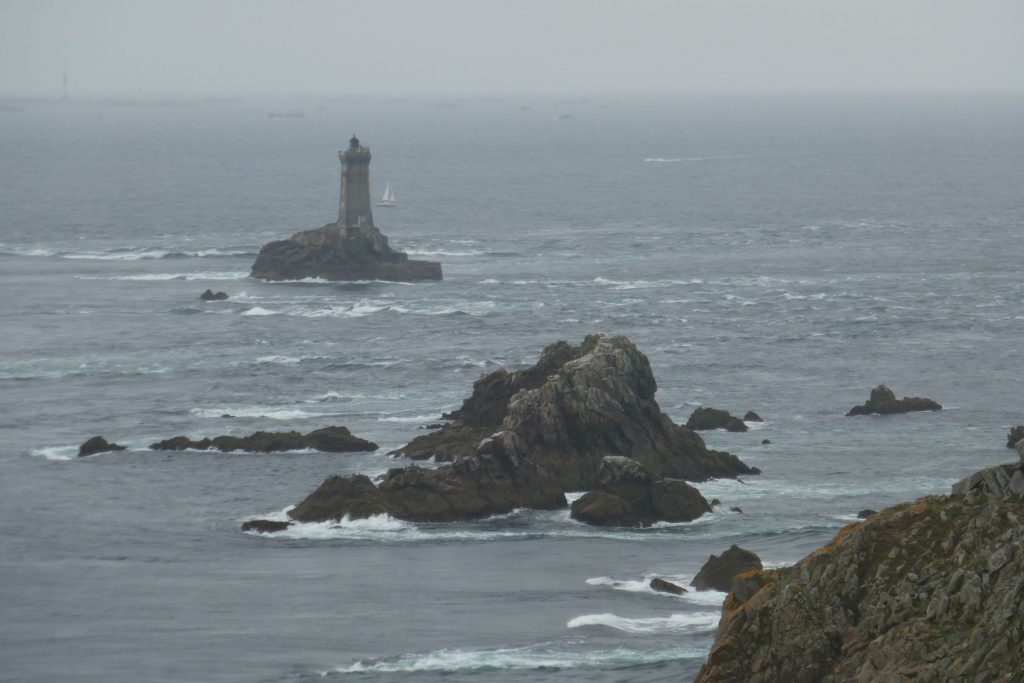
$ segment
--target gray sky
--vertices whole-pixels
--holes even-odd
[[[72,95],[137,97],[268,94],[578,94],[721,91],[949,90],[1024,90],[1024,0],[381,0],[0,0],[0,96],[52,96],[60,92],[61,73],[69,73]]]

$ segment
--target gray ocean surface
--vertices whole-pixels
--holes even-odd
[[[693,677],[711,644],[723,593],[666,596],[644,588],[654,574],[686,583],[709,556],[737,543],[758,553],[769,567],[793,563],[827,540],[859,511],[944,492],[962,475],[1016,457],[1004,444],[1008,427],[1024,422],[1020,377],[1024,298],[1024,96],[990,95],[705,97],[670,100],[337,100],[168,103],[158,106],[30,103],[0,119],[0,681],[97,682],[478,681],[681,681]],[[704,433],[709,446],[734,452],[763,475],[698,485],[725,506],[694,522],[636,530],[586,528],[560,512],[522,511],[473,523],[416,525],[385,519],[303,526],[275,536],[242,534],[244,519],[283,513],[332,473],[378,474],[403,463],[385,455],[462,401],[481,372],[533,364],[545,344],[598,331],[628,335],[651,360],[662,409],[681,424],[698,405],[760,413],[767,421],[744,434]],[[445,264],[443,283],[264,283],[246,277],[261,243],[335,220],[341,148],[353,131],[373,150],[372,189],[376,198],[390,180],[401,205],[375,209],[375,221],[395,247]],[[334,423],[383,445],[378,453],[356,455],[165,453],[145,449],[158,438],[311,429]],[[931,396],[948,409],[893,417],[844,418],[881,381],[901,395]],[[98,433],[131,449],[77,460],[77,445]],[[199,302],[205,288],[229,292],[228,302]]]

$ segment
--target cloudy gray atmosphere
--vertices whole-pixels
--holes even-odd
[[[0,4],[0,96],[52,96],[60,91],[61,74],[68,73],[76,95],[131,97],[308,94],[575,93],[680,93],[692,91],[1017,90],[1024,87],[1024,4],[1016,0],[859,0],[851,3],[828,0],[672,0],[621,2],[602,0],[492,2],[476,0],[357,2],[339,1],[271,2],[264,0],[93,1],[5,0]]]
[[[330,682],[615,683],[819,680],[955,680],[1007,682],[1024,667],[1024,471],[1012,446],[1024,433],[1020,372],[1024,321],[1024,2],[1017,0],[406,1],[0,1],[0,683],[293,683]],[[768,572],[697,580],[709,558],[738,545]],[[986,495],[948,496],[957,481],[994,466],[981,479]]]

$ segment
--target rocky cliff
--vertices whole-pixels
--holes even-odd
[[[951,496],[934,496],[892,507],[842,529],[833,541],[790,568],[744,573],[734,579],[712,650],[696,680],[702,683],[725,681],[814,683],[821,681],[1021,681],[1024,668],[1024,464],[1015,463],[984,470],[956,484]]]
[[[260,251],[250,273],[251,277],[269,280],[294,280],[308,278],[321,278],[329,280],[377,280],[400,281],[442,280],[441,264],[437,262],[410,260],[404,252],[395,251],[389,246],[387,238],[374,226],[347,227],[336,224],[329,224],[320,228],[296,233],[288,239],[268,242]]]

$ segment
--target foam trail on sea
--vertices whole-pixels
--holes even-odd
[[[601,626],[629,633],[643,634],[673,632],[693,632],[714,629],[718,624],[720,617],[719,612],[697,612],[693,613],[676,613],[666,617],[628,618],[609,613],[583,615],[572,619],[567,624],[567,628],[577,628],[589,626]]]
[[[76,459],[79,448],[78,446],[55,446],[29,450],[29,454],[34,457],[41,457],[48,460],[57,461],[67,461]]]
[[[720,607],[725,599],[726,593],[715,591],[699,591],[692,588],[687,588],[687,592],[678,596],[673,594],[653,590],[650,586],[651,579],[660,578],[682,587],[688,586],[693,576],[685,575],[657,574],[647,574],[641,579],[616,579],[612,577],[604,576],[590,578],[585,581],[589,585],[610,588],[614,590],[636,593],[645,593],[684,601],[701,606]]]
[[[279,408],[255,406],[241,406],[237,407],[213,408],[194,408],[189,411],[191,415],[204,418],[221,418],[227,415],[232,417],[243,418],[261,417],[270,419],[287,420],[332,417],[343,415],[346,413],[303,410],[296,408]]]
[[[583,644],[583,641],[574,641],[544,643],[522,647],[481,650],[443,649],[423,654],[405,654],[395,658],[358,661],[345,667],[319,673],[324,677],[332,674],[403,673],[428,672],[447,673],[482,673],[506,670],[561,669],[583,669],[636,666],[703,658],[707,653],[702,649],[684,646],[655,650],[647,650],[620,648],[592,649],[580,649],[571,646]]]

